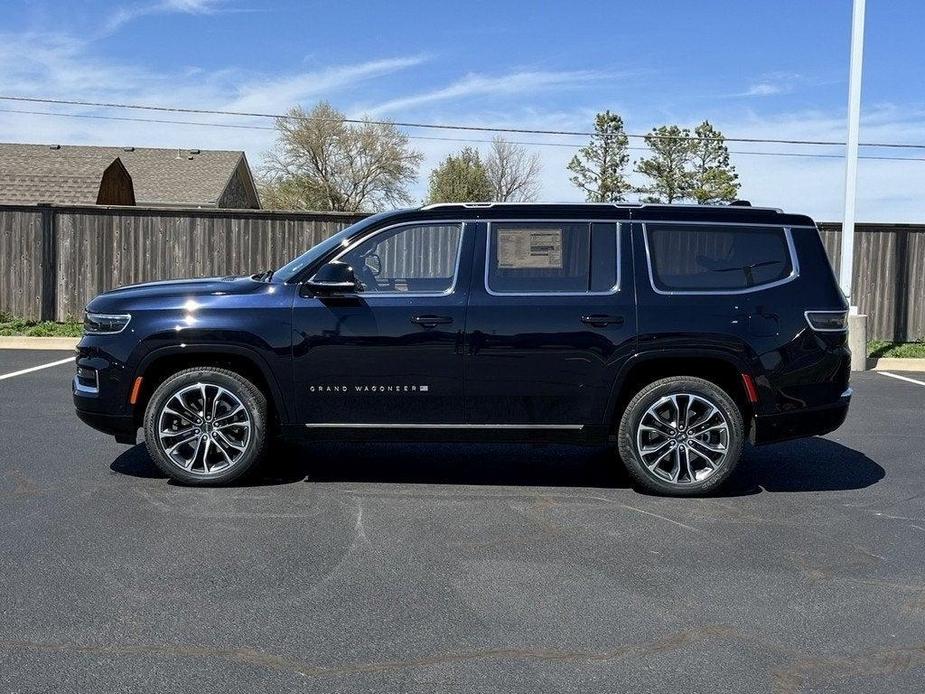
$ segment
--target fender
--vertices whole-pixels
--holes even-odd
[[[743,356],[732,351],[697,347],[698,348],[681,348],[653,349],[635,353],[624,362],[617,374],[611,389],[604,415],[603,423],[612,422],[615,414],[615,409],[622,395],[622,391],[628,375],[632,370],[641,364],[658,359],[681,359],[685,358],[716,359],[726,362],[742,374],[754,375],[753,370]]]
[[[271,391],[270,395],[283,423],[290,422],[290,414],[287,405],[287,400],[284,396],[275,375],[263,357],[257,351],[247,347],[225,343],[194,343],[183,345],[174,345],[156,348],[145,355],[136,367],[132,380],[139,376],[143,376],[148,367],[157,360],[163,357],[176,355],[215,354],[229,354],[245,358],[252,363],[261,372]]]

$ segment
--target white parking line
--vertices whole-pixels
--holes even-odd
[[[25,374],[44,369],[68,363],[75,363],[75,357],[69,357],[69,358],[17,371],[0,375],[0,380],[2,380]]]
[[[918,380],[884,371],[880,371],[876,373],[882,374],[882,375],[901,380],[923,386],[925,386],[925,381]]]

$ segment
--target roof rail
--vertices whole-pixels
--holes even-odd
[[[531,206],[552,205],[575,206],[592,206],[626,208],[667,207],[700,208],[721,209],[731,207],[748,207],[754,210],[765,210],[783,214],[783,209],[775,207],[753,206],[746,201],[737,201],[724,205],[704,205],[693,203],[632,203],[622,202],[618,203],[596,202],[457,202],[450,202],[434,203],[422,206],[420,210],[430,210],[440,208],[462,207],[469,209],[487,209],[497,206]]]
[[[624,207],[631,207],[636,208],[646,206],[641,203],[619,203],[597,202],[510,202],[491,201],[493,202],[453,202],[433,203],[421,207],[420,210],[428,210],[445,207],[460,207],[476,209],[483,208],[491,208],[495,206],[537,206],[548,205],[581,206]]]

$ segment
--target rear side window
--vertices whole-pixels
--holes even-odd
[[[694,224],[673,224],[647,223],[645,227],[652,281],[655,288],[662,291],[730,291],[745,290],[774,283],[787,278],[793,273],[793,263],[785,230],[777,227]]]
[[[490,225],[488,244],[487,285],[489,290],[496,293],[607,293],[615,291],[618,282],[617,223],[529,222],[495,222]]]

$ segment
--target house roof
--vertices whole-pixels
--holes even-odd
[[[186,150],[147,148],[20,144],[0,144],[0,200],[10,202],[48,202],[61,204],[95,202],[102,172],[119,157],[132,178],[137,205],[169,205],[216,206],[244,155],[242,151],[202,150]],[[89,180],[96,174],[92,197],[87,195]]]

